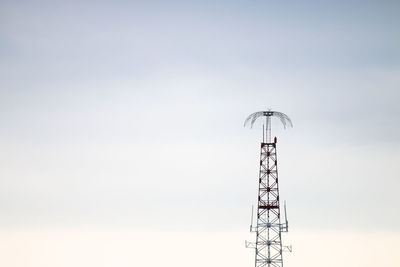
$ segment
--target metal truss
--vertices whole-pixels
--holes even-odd
[[[256,243],[246,242],[246,247],[255,248],[255,267],[283,267],[283,262],[282,251],[291,251],[291,247],[282,245],[282,241],[281,234],[288,231],[288,222],[286,218],[286,204],[285,207],[285,219],[283,224],[281,221],[278,175],[276,146],[276,137],[273,143],[261,143],[259,182],[257,214],[257,222],[256,227],[250,226],[250,232],[256,232]]]

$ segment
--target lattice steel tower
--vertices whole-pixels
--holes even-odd
[[[283,113],[269,110],[265,111],[256,112],[248,116],[245,121],[244,125],[250,124],[252,128],[254,123],[259,117],[265,117],[265,123],[263,126],[263,140],[261,144],[259,179],[258,199],[257,212],[257,223],[255,227],[253,225],[253,208],[250,230],[252,232],[256,232],[256,242],[246,242],[246,247],[255,248],[255,267],[283,267],[283,260],[282,251],[291,251],[291,246],[282,246],[281,234],[288,231],[288,223],[286,215],[286,204],[284,207],[285,218],[282,224],[280,205],[277,160],[277,154],[276,150],[277,142],[276,136],[273,142],[271,140],[271,117],[275,117],[279,118],[285,128],[288,126],[292,127],[292,123],[289,117]]]

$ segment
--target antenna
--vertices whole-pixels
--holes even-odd
[[[250,232],[252,232],[253,226],[253,217],[254,205],[252,205],[251,218]]]
[[[288,223],[287,216],[286,205],[286,201],[284,201],[284,206],[285,220],[285,226],[284,228],[285,232],[288,232]]]
[[[250,114],[246,119],[244,123],[244,128],[248,124],[250,124],[250,128],[252,128],[256,120],[261,117],[265,116],[266,118],[265,133],[264,132],[264,125],[263,128],[263,140],[264,142],[264,137],[265,135],[265,140],[267,143],[271,143],[271,117],[275,117],[279,118],[282,123],[284,127],[285,130],[287,126],[293,127],[292,121],[290,119],[287,115],[281,112],[275,111],[271,111],[270,109],[267,111],[261,111]]]
[[[291,120],[286,114],[280,112],[268,110],[269,111],[261,111],[253,113],[245,119],[244,126],[250,124],[250,128],[252,128],[256,120],[261,117],[265,117],[265,129],[263,123],[263,136],[261,146],[259,166],[260,166],[258,181],[258,201],[256,213],[256,226],[253,228],[253,220],[254,206],[252,206],[252,215],[250,228],[250,232],[256,232],[256,242],[245,242],[246,247],[255,249],[255,267],[283,267],[283,251],[292,251],[292,246],[283,246],[281,232],[288,232],[288,225],[286,209],[286,202],[284,202],[284,220],[281,215],[280,200],[279,195],[277,157],[277,141],[276,136],[273,143],[271,141],[271,117],[278,117],[285,129],[288,126],[293,127]]]
[[[263,142],[265,142],[264,135],[265,137],[264,123],[262,127],[263,127]]]

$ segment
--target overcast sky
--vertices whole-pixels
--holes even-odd
[[[242,235],[247,232],[252,204],[256,204],[259,148],[262,128],[244,129],[243,122],[250,113],[269,108],[287,113],[295,127],[284,131],[276,120],[273,125],[273,135],[277,135],[281,195],[287,202],[291,231],[307,244],[312,244],[305,233],[317,231],[332,236],[359,231],[366,233],[383,231],[397,244],[400,228],[399,196],[400,128],[399,124],[400,104],[400,3],[396,1],[275,1],[264,0],[209,1],[0,1],[0,230],[12,233],[11,229],[56,229],[126,228],[150,233],[175,231],[203,238],[205,234],[233,231],[228,241],[243,244]],[[0,244],[12,250],[9,242],[26,243],[19,236],[10,234]],[[45,266],[37,259],[8,266]],[[250,253],[243,255],[243,264],[253,264]],[[395,267],[400,263],[389,257],[386,267]],[[30,243],[37,244],[35,235],[30,235]],[[384,242],[375,235],[375,243]],[[141,262],[142,266],[157,266]],[[359,266],[353,262],[346,266]]]

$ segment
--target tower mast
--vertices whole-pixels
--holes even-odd
[[[282,238],[281,234],[288,231],[288,224],[286,216],[286,204],[285,207],[285,216],[284,223],[281,222],[281,217],[279,191],[278,169],[277,164],[277,137],[271,142],[271,117],[275,116],[279,118],[286,129],[287,124],[292,127],[292,123],[289,117],[283,113],[269,110],[265,111],[256,112],[247,117],[245,123],[245,127],[249,122],[251,128],[258,117],[266,117],[265,132],[265,137],[263,125],[263,142],[261,142],[261,146],[259,168],[259,178],[257,214],[257,223],[255,227],[250,226],[250,231],[256,233],[256,243],[246,242],[246,246],[255,249],[255,267],[283,267],[283,258],[282,253],[285,249],[291,251],[291,247],[282,245]]]

